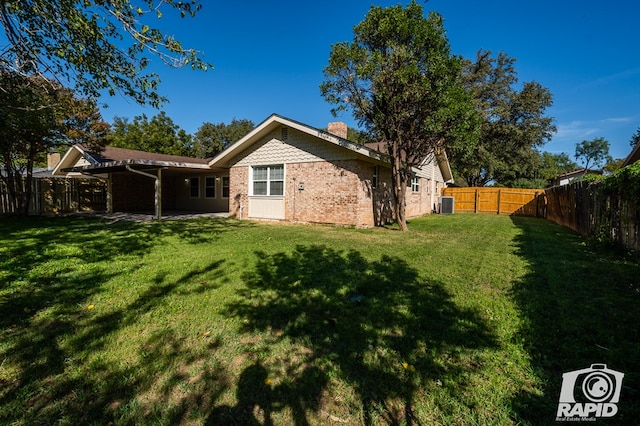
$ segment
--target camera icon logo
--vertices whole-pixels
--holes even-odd
[[[557,416],[558,420],[574,417],[613,417],[617,412],[617,406],[620,396],[624,374],[607,368],[606,364],[592,364],[590,368],[572,371],[563,374],[563,379],[559,401]]]

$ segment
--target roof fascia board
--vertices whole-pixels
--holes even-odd
[[[95,166],[84,166],[68,168],[61,171],[66,172],[88,172],[90,173],[94,171],[99,173],[103,169],[137,165],[157,167],[169,167],[191,169],[195,169],[210,170],[210,168],[207,164],[193,163],[188,163],[165,161],[144,160],[136,159],[129,159],[131,160],[112,161],[101,163]]]
[[[622,167],[624,167],[634,163],[635,162],[634,160],[633,162],[634,156],[637,162],[640,157],[640,143],[637,143],[633,150],[631,152],[625,159],[622,165]]]
[[[65,164],[72,162],[75,164],[80,156],[86,158],[85,151],[77,144],[70,147],[52,171],[52,175],[55,176],[64,175],[65,173]]]
[[[441,148],[436,154],[436,160],[443,176],[445,183],[450,183],[454,182],[453,174],[451,168],[449,160],[445,150]]]

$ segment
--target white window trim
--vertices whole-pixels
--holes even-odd
[[[270,164],[268,165],[254,165],[249,168],[249,184],[248,182],[249,190],[249,196],[252,197],[281,198],[283,198],[286,190],[284,183],[286,182],[286,168],[284,164]],[[254,189],[254,181],[253,177],[254,169],[259,167],[267,167],[267,186],[266,184],[267,191],[267,195],[256,195],[253,193]],[[277,167],[282,165],[283,169],[283,180],[282,178],[283,186],[283,195],[270,195],[270,184],[271,183],[270,176],[270,167]]]
[[[416,193],[420,192],[420,177],[414,174],[411,178],[411,189],[412,193]]]
[[[221,186],[220,197],[223,199],[229,199],[230,197],[230,177],[228,176],[223,176],[221,179]],[[228,184],[228,186],[227,184],[229,194],[228,196],[224,196],[224,190],[225,186],[224,183],[225,179],[227,180]]]
[[[375,189],[379,186],[379,166],[375,165],[373,168],[372,183],[372,188]]]

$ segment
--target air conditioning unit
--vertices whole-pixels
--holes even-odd
[[[450,196],[442,196],[440,197],[439,198],[439,213],[442,214],[454,214],[454,197]]]

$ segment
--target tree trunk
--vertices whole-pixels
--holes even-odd
[[[407,178],[398,145],[400,144],[396,142],[391,145],[392,163],[392,176],[394,200],[394,207],[396,219],[400,231],[408,231],[406,220],[406,194]]]

